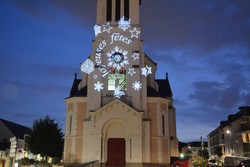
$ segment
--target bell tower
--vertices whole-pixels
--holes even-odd
[[[131,19],[131,24],[134,25],[139,25],[139,7],[141,3],[141,0],[97,0],[97,24],[105,24],[108,22],[111,24],[117,24],[117,23],[124,15],[125,20],[127,20]]]
[[[147,107],[146,103],[147,83],[150,79],[148,78],[154,78],[154,73],[156,70],[156,64],[147,58],[145,58],[142,45],[142,40],[140,39],[141,29],[139,22],[139,14],[140,0],[97,0],[97,22],[94,28],[96,37],[93,43],[92,53],[91,54],[90,59],[95,65],[94,72],[88,75],[88,94],[93,98],[90,99],[88,107],[90,111],[94,111],[107,104],[115,98],[118,98],[125,103],[139,111],[145,111],[146,116]],[[101,86],[101,90],[97,88]]]

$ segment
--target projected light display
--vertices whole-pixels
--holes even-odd
[[[103,25],[94,25],[95,36],[97,37],[103,33],[107,33],[110,34],[110,39],[105,39],[101,38],[100,42],[97,46],[95,52],[95,56],[92,62],[89,58],[81,64],[81,71],[93,77],[96,81],[94,84],[94,91],[101,92],[104,88],[104,83],[101,82],[102,78],[108,78],[108,90],[113,91],[113,95],[115,98],[119,98],[122,96],[126,95],[126,91],[127,87],[131,87],[135,91],[139,91],[142,87],[142,83],[139,81],[135,81],[130,85],[126,85],[126,77],[135,77],[136,73],[139,71],[134,69],[136,68],[131,68],[132,64],[140,59],[140,55],[138,51],[136,51],[131,54],[126,50],[118,46],[114,46],[109,52],[103,54],[103,51],[107,45],[111,45],[111,46],[115,44],[115,42],[120,42],[129,45],[133,44],[133,39],[138,39],[140,32],[137,28],[131,28],[130,21],[131,23],[131,19],[127,20],[123,16],[118,23],[118,27],[125,33],[114,32],[115,29],[108,23]],[[140,68],[141,72],[140,75],[147,77],[150,74],[152,74],[152,67],[147,66]],[[96,67],[100,74],[94,73]],[[106,59],[108,61],[102,61]]]

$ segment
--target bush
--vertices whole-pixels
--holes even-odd
[[[21,159],[20,158],[19,162],[21,166],[27,166],[35,164],[37,162],[33,159],[30,159],[26,157]]]

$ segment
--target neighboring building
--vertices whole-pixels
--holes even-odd
[[[229,115],[227,120],[225,121],[221,121],[220,126],[218,127],[210,133],[209,132],[208,139],[209,153],[211,157],[218,157],[218,154],[222,154],[222,159],[226,156],[239,156],[250,157],[250,106],[243,106],[238,108],[240,111],[235,114],[231,115]]]
[[[13,166],[15,161],[24,157],[25,147],[24,140],[24,136],[29,133],[30,129],[29,128],[12,122],[2,119],[0,119],[0,163],[0,167],[6,167]]]
[[[176,134],[176,112],[173,104],[172,93],[167,74],[165,79],[155,79],[155,75],[158,65],[143,52],[143,42],[140,38],[141,28],[139,22],[139,8],[141,4],[141,0],[97,0],[97,22],[95,26],[96,39],[92,42],[93,46],[91,54],[88,59],[81,64],[81,79],[75,78],[69,96],[65,100],[67,106],[65,135],[64,158],[64,163],[83,163],[98,160],[98,165],[103,164],[107,166],[134,166],[138,167],[148,163],[152,163],[167,166],[170,162],[170,157],[178,156],[178,140]]]
[[[208,150],[208,146],[207,142],[188,142],[190,143],[181,144],[183,145],[181,149],[181,151],[184,155],[185,156],[201,155],[202,153],[202,149],[204,154],[206,152],[203,150]]]

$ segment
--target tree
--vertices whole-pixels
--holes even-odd
[[[49,116],[45,116],[44,119],[38,119],[33,122],[33,126],[29,135],[27,136],[26,141],[27,147],[30,152],[34,154],[39,154],[47,159],[47,157],[55,157],[60,158],[62,157],[63,147],[63,142],[64,144],[63,138],[63,134],[60,127],[58,123],[55,123],[55,120],[50,118]]]

